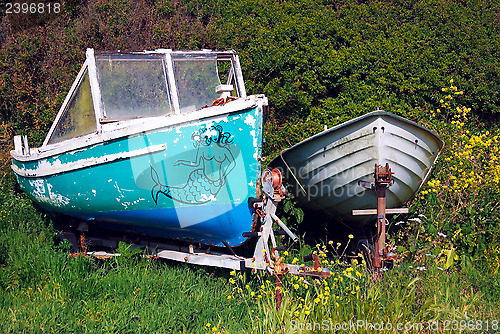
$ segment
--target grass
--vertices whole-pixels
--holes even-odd
[[[237,304],[228,309],[227,296],[232,289],[227,283],[229,274],[223,271],[157,261],[135,256],[126,261],[89,259],[81,257],[71,258],[63,243],[58,246],[48,214],[37,210],[25,195],[15,192],[12,180],[4,179],[5,183],[11,181],[11,186],[3,189],[2,195],[0,245],[0,333],[16,332],[95,333],[126,333],[149,332],[156,333],[181,332],[198,332],[209,321],[214,324],[221,322],[231,325],[227,328],[232,332],[246,328],[246,324],[233,319],[245,319],[246,307]]]
[[[431,180],[411,203],[411,215],[389,230],[388,242],[400,257],[392,270],[385,271],[383,280],[375,280],[360,258],[347,262],[339,259],[338,253],[344,253],[344,245],[333,244],[292,247],[284,254],[287,262],[297,263],[301,255],[314,251],[321,256],[322,265],[331,269],[332,277],[322,280],[285,276],[283,282],[283,305],[276,311],[274,277],[262,273],[232,272],[155,260],[131,253],[127,257],[104,260],[80,257],[70,258],[67,244],[57,242],[57,233],[52,224],[52,215],[37,207],[17,188],[12,172],[4,175],[0,191],[0,333],[274,333],[345,332],[372,333],[376,332],[437,333],[497,332],[500,328],[500,259],[499,192],[500,163],[496,157],[500,147],[499,130],[494,127],[484,130],[477,121],[469,119],[468,110],[452,105],[453,99],[448,98],[441,110],[414,116],[439,133],[447,142],[447,148],[440,160]],[[288,208],[290,215],[298,214]]]
[[[155,333],[184,332],[198,332],[208,318],[215,323],[222,321],[229,324],[234,317],[240,319],[245,309],[234,307],[227,312],[220,312],[226,305],[227,286],[220,280],[210,278],[208,272],[194,268],[169,266],[148,261],[141,261],[132,267],[117,267],[112,263],[98,263],[84,258],[68,259],[60,258],[60,265],[39,284],[16,289],[4,293],[4,304],[1,316],[3,327],[2,332],[32,330],[45,332],[68,333],[74,332],[85,333],[126,333],[149,332]],[[236,332],[241,329],[241,324],[236,323],[228,329]]]
[[[382,323],[394,325],[401,324],[414,327],[403,332],[420,332],[419,324],[427,329],[437,322],[443,333],[445,321],[489,321],[500,319],[498,307],[500,284],[479,262],[466,267],[455,266],[447,270],[440,268],[441,264],[434,257],[421,254],[400,262],[393,270],[386,271],[382,281],[376,281],[361,261],[350,263],[340,262],[329,254],[339,252],[338,245],[323,245],[315,249],[333,273],[331,278],[322,281],[288,276],[283,280],[284,299],[282,308],[276,312],[274,301],[274,278],[263,274],[231,272],[185,265],[134,256],[125,261],[70,257],[64,247],[54,242],[54,232],[44,214],[35,210],[22,194],[14,198],[20,210],[12,212],[1,211],[3,225],[1,236],[2,255],[0,301],[0,332],[5,333],[33,332],[49,333],[217,333],[331,332],[341,324],[355,323],[357,333],[374,332],[363,327]],[[291,263],[300,251],[291,249],[287,259]],[[8,200],[3,202],[4,207],[10,205]],[[317,326],[309,331],[307,326]]]

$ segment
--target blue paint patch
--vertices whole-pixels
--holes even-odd
[[[94,217],[99,227],[115,230],[130,230],[150,235],[198,242],[218,246],[224,246],[222,240],[226,241],[231,246],[241,245],[246,239],[240,234],[250,231],[252,227],[252,216],[247,203],[242,203],[236,206],[228,205],[216,205],[178,208],[158,209],[130,211],[95,212],[82,213],[74,212],[65,212],[63,213],[86,221]],[[183,218],[201,222],[181,228]],[[225,213],[214,217],[214,213],[218,211]],[[200,217],[213,217],[209,219],[200,221]],[[129,222],[125,226],[124,222]]]

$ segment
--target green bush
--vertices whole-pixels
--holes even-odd
[[[420,114],[420,120],[436,130],[445,141],[445,149],[439,160],[432,177],[412,203],[412,207],[423,215],[413,225],[413,230],[405,230],[414,246],[413,253],[419,249],[423,252],[428,252],[436,256],[446,270],[461,260],[462,264],[481,259],[490,265],[493,274],[497,274],[500,263],[499,246],[500,226],[499,222],[500,212],[499,202],[500,196],[500,129],[490,128],[480,122],[478,118],[472,114],[471,109],[463,106],[459,98],[465,93],[459,89],[451,79],[448,85],[440,90],[442,96],[439,100],[441,107],[435,110]]]

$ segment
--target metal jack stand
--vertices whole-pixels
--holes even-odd
[[[254,207],[262,206],[265,214],[262,219],[263,224],[260,229],[262,231],[257,233],[258,239],[251,265],[254,271],[258,269],[265,270],[276,276],[276,308],[279,309],[281,305],[282,295],[282,276],[288,273],[298,275],[318,277],[329,277],[330,273],[328,269],[322,269],[319,264],[319,261],[315,261],[314,267],[292,265],[283,263],[278,251],[282,249],[276,245],[275,232],[271,229],[274,221],[280,226],[284,233],[290,237],[295,243],[299,240],[275,214],[277,205],[285,198],[285,189],[282,184],[281,173],[276,169],[271,170],[267,169],[262,173],[262,183],[264,195],[263,201],[255,203]],[[245,233],[244,236],[251,236],[250,233]],[[269,248],[269,242],[271,245],[271,251]],[[269,253],[271,258],[267,257]]]
[[[385,224],[386,218],[386,214],[403,213],[408,213],[408,208],[402,208],[386,209],[386,191],[393,183],[392,175],[394,174],[389,167],[388,163],[384,166],[375,164],[374,178],[376,182],[372,183],[365,181],[359,181],[359,185],[375,191],[377,195],[377,209],[357,210],[353,210],[353,215],[377,214],[377,235],[374,247],[374,254],[372,262],[377,278],[380,274],[380,270],[383,266],[383,262],[395,259],[395,253],[389,252],[385,246],[386,234]]]

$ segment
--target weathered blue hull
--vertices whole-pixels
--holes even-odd
[[[251,108],[226,115],[157,129],[108,141],[33,161],[20,161],[13,158],[13,166],[20,186],[38,203],[48,209],[87,221],[91,224],[107,225],[149,234],[182,239],[220,246],[223,240],[233,247],[245,242],[241,232],[251,231],[252,217],[247,204],[248,198],[255,196],[259,173],[262,136],[262,106],[258,105]]]

